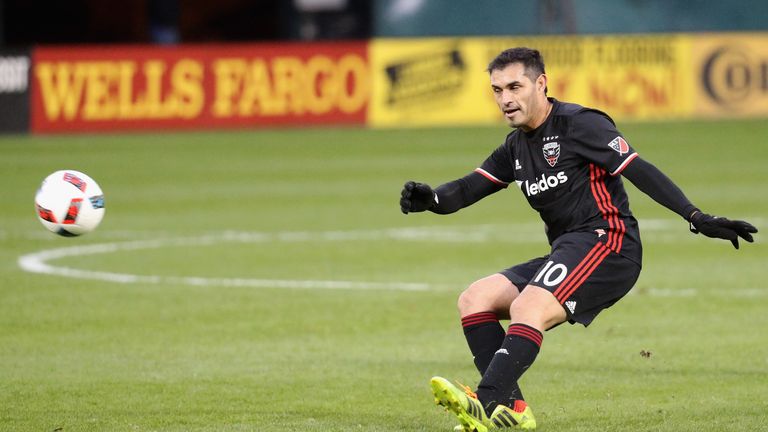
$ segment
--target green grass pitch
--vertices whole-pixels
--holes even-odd
[[[0,138],[0,168],[4,178],[0,219],[0,431],[450,431],[455,422],[432,403],[427,380],[437,374],[474,385],[480,380],[464,342],[455,306],[458,293],[474,280],[547,251],[541,222],[514,187],[453,215],[401,214],[397,203],[403,181],[414,179],[437,185],[473,170],[504,138],[506,127],[390,130],[326,129]],[[756,431],[768,428],[768,289],[766,282],[768,207],[768,122],[750,121],[631,123],[619,125],[632,145],[679,184],[693,202],[708,212],[751,221],[763,232],[736,252],[729,243],[689,234],[686,223],[627,184],[632,207],[641,224],[645,250],[644,270],[632,294],[601,315],[589,329],[566,325],[547,333],[538,361],[520,382],[543,431]],[[99,230],[80,238],[60,238],[45,231],[34,216],[33,197],[39,183],[48,173],[64,168],[82,170],[98,180],[106,195],[107,214]],[[45,266],[54,274],[29,273],[19,268],[21,256]],[[58,257],[40,257],[51,249],[61,252]]]

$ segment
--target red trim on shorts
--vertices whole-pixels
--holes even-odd
[[[594,271],[597,267],[612,250],[605,245],[598,242],[588,253],[585,257],[566,278],[553,294],[562,305],[575,291]]]

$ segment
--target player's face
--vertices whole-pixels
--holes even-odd
[[[532,81],[525,73],[525,66],[521,63],[513,63],[500,70],[493,70],[490,75],[491,86],[496,102],[503,113],[509,125],[514,128],[521,128],[525,131],[535,129],[545,120],[549,107],[549,103],[544,92],[546,85],[546,75],[542,74]]]

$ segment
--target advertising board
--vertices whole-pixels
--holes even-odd
[[[35,49],[31,104],[32,130],[36,132],[102,131],[142,129],[181,129],[283,125],[364,124],[370,93],[366,43],[313,44],[229,45],[185,45],[174,47],[134,46],[74,47],[46,47]]]

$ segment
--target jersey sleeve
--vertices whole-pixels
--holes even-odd
[[[571,135],[578,143],[576,151],[587,160],[595,163],[605,169],[613,176],[620,174],[629,163],[639,155],[629,144],[618,130],[612,120],[605,114],[596,110],[585,110],[573,116],[571,126]]]
[[[511,162],[512,161],[511,148],[508,141],[497,148],[475,171],[494,183],[504,188],[514,181],[514,168]]]

